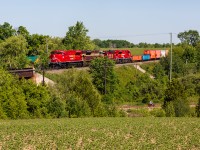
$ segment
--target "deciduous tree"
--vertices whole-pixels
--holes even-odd
[[[173,104],[173,105],[174,111],[176,117],[180,117],[188,115],[190,110],[189,108],[189,104],[186,98],[186,91],[185,91],[183,86],[178,79],[173,79],[168,85],[168,86],[165,92],[165,95],[163,107],[167,114],[170,112],[167,112],[168,104]],[[172,114],[174,113],[172,112],[171,112]],[[173,111],[172,109],[169,110],[171,110]]]
[[[103,94],[109,94],[114,92],[116,88],[117,82],[118,82],[117,77],[114,71],[114,61],[111,60],[106,57],[107,58],[101,58],[95,59],[91,62],[90,67],[90,72],[92,76],[93,80],[93,83],[99,91]]]
[[[190,31],[180,32],[178,35],[178,37],[181,41],[183,43],[190,44],[188,45],[196,46],[197,43],[200,39],[200,38],[199,34],[197,30],[188,30]]]
[[[70,26],[68,29],[68,33],[67,31],[65,38],[64,36],[63,42],[67,49],[76,49],[89,50],[87,49],[91,50],[94,49],[95,46],[93,42],[92,44],[92,41],[91,41],[89,36],[87,36],[88,31],[83,24],[83,22],[77,22],[75,26]]]
[[[8,22],[4,22],[4,24],[2,25],[0,25],[0,42],[12,36],[16,33],[16,30],[14,29],[13,28]]]
[[[6,68],[21,68],[26,67],[27,63],[28,65],[28,60],[26,59],[27,49],[27,44],[26,40],[23,36],[19,35],[20,36],[14,36],[10,37],[4,41],[5,42],[0,43],[0,54],[1,58],[0,61],[1,65],[5,67]]]

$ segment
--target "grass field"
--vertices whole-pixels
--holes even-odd
[[[124,149],[167,149],[200,149],[200,118],[163,118],[145,117],[143,118],[89,118],[57,119],[46,119],[24,120],[0,120],[0,149],[65,149]]]

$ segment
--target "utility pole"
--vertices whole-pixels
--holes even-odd
[[[172,75],[172,33],[170,33],[170,46],[171,44],[170,52],[171,56],[170,54],[170,81],[171,83]]]
[[[45,83],[45,76],[44,78],[45,72],[45,64],[43,64],[47,62],[42,62],[42,84],[44,87]],[[48,56],[48,39],[46,37],[46,56]],[[44,54],[44,56],[45,56],[45,55]],[[46,58],[45,59],[46,61]]]
[[[46,37],[46,50],[48,56],[48,39]]]
[[[44,74],[44,64],[42,64],[42,85],[44,86],[45,85]]]
[[[107,69],[107,65],[106,62],[107,60],[105,58],[104,67],[104,93],[106,96],[106,75],[107,71],[106,73]]]

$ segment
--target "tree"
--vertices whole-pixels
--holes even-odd
[[[195,62],[195,58],[196,50],[195,48],[189,45],[185,46],[184,47],[183,58],[182,56],[183,60],[184,61],[187,63],[191,63]]]
[[[13,29],[11,25],[9,23],[5,22],[4,23],[3,25],[0,25],[0,42],[12,36],[16,33],[15,29]]]
[[[27,66],[28,64],[28,60],[26,59],[27,49],[27,44],[26,40],[23,36],[19,35],[20,36],[14,36],[10,37],[4,41],[5,42],[0,43],[0,54],[1,58],[0,61],[1,65],[5,68],[11,68],[9,69],[18,68],[23,68]]]
[[[200,39],[200,37],[198,31],[194,30],[188,30],[190,31],[180,32],[178,35],[178,37],[181,41],[181,43],[185,43],[193,46],[196,46],[197,43]]]
[[[59,76],[57,80],[58,85],[57,86],[58,90],[61,94],[63,100],[65,100],[66,106],[66,110],[68,111],[69,117],[75,115],[75,117],[85,116],[89,116],[91,113],[94,117],[95,115],[95,110],[97,109],[101,102],[101,97],[97,90],[92,83],[91,79],[87,74],[82,71],[76,71],[73,69],[71,69]]]
[[[168,85],[168,86],[165,92],[165,95],[163,107],[166,112],[166,114],[170,114],[169,113],[173,114],[173,112],[168,112],[167,113],[167,109],[169,106],[169,104],[173,104],[174,112],[176,117],[179,117],[188,115],[190,110],[189,108],[189,104],[186,98],[186,91],[185,91],[183,86],[178,79],[175,80],[174,78]],[[170,109],[171,110],[173,111],[173,109]],[[170,107],[171,108],[171,105]]]
[[[107,58],[101,58],[95,59],[91,62],[90,67],[90,72],[92,76],[93,80],[93,83],[100,92],[102,94],[109,94],[114,92],[116,88],[117,82],[118,82],[117,77],[114,71],[114,61],[111,60],[106,57]]]
[[[70,26],[68,32],[67,31],[66,35],[63,40],[63,44],[65,45],[67,49],[79,49],[83,50],[94,49],[95,46],[93,42],[92,44],[92,41],[91,41],[89,36],[87,36],[88,29],[86,29],[82,22],[77,22],[75,26]]]
[[[199,72],[200,70],[200,43],[199,41],[196,47],[196,53],[197,51],[196,56],[196,67]]]
[[[30,35],[27,29],[25,28],[27,27],[19,26],[17,30],[17,34],[20,35],[24,36],[27,40]]]
[[[43,50],[46,50],[46,41],[47,43],[46,39],[49,37],[47,36],[37,34],[33,34],[33,35],[28,36],[28,41],[27,39],[28,45],[28,51],[29,49],[28,55],[39,55],[45,51]],[[43,44],[44,46],[42,46]],[[45,49],[44,48],[45,46]]]
[[[13,119],[21,118],[25,118],[28,117],[27,104],[26,106],[25,96],[21,87],[20,86],[20,82],[14,77],[3,69],[0,69],[0,114],[0,118],[5,118],[7,117]]]
[[[36,118],[42,118],[47,116],[48,114],[48,106],[50,99],[50,95],[46,87],[41,85],[37,85],[31,81],[27,80],[22,80],[21,83],[21,87],[25,96],[26,103],[27,105],[27,109],[31,117]]]
[[[156,79],[161,79],[165,76],[165,72],[161,64],[159,62],[158,65],[157,63],[153,69],[153,74]]]

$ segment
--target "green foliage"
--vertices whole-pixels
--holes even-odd
[[[150,113],[152,116],[157,117],[165,117],[166,115],[165,111],[162,109],[156,109],[156,108],[152,110],[151,109]]]
[[[116,107],[116,106],[112,104],[113,105],[106,105],[107,116],[108,115],[110,117],[119,117],[120,116],[119,111]]]
[[[19,26],[17,30],[17,34],[20,35],[24,36],[27,40],[30,35],[27,29],[25,28],[27,27]]]
[[[138,104],[147,103],[151,100],[155,102],[161,102],[163,99],[163,97],[165,86],[156,80],[151,80],[147,74],[143,74],[137,70],[133,67],[129,66],[122,66],[124,67],[120,67],[116,68],[116,70],[117,76],[119,81],[118,86],[115,93],[114,92],[115,97],[115,101],[119,103],[128,102],[130,102],[134,104]]]
[[[6,119],[7,117],[4,111],[2,105],[1,107],[2,104],[0,102],[0,119]]]
[[[200,37],[198,31],[194,30],[188,30],[190,31],[180,32],[178,35],[178,37],[181,41],[183,43],[190,44],[188,45],[196,46],[197,42],[199,42],[200,39],[198,38]]]
[[[13,76],[1,69],[0,70],[0,104],[1,110],[0,110],[2,114],[0,116],[4,118],[8,117],[9,118],[13,119],[22,118],[26,118],[28,113],[25,99],[25,95],[24,95],[22,90],[19,86],[20,84]]]
[[[4,42],[0,43],[0,54],[1,58],[0,62],[3,67],[8,68],[23,68],[27,66],[28,64],[28,60],[26,59],[27,49],[27,44],[26,39],[22,36],[14,36],[7,38]]]
[[[71,96],[69,95],[71,97],[67,98],[66,105],[66,109],[68,112],[68,116],[69,118],[74,117],[90,116],[91,112],[90,113],[90,109],[87,103],[79,98],[78,97],[74,97],[72,94]]]
[[[57,87],[59,92],[61,92],[62,98],[63,99],[65,99],[67,106],[67,112],[68,110],[71,115],[70,111],[76,112],[77,111],[82,108],[81,112],[84,116],[84,113],[87,117],[89,115],[87,107],[88,108],[89,106],[90,114],[93,114],[91,115],[95,116],[95,111],[100,103],[101,97],[100,95],[92,83],[92,81],[90,77],[86,73],[82,71],[80,72],[74,70],[74,69],[70,69],[64,73],[57,78],[58,87]],[[79,107],[77,108],[72,108],[74,107]],[[77,112],[76,114],[77,117]]]
[[[28,44],[28,48],[29,52],[28,50],[28,55],[39,55],[45,52],[46,52],[46,48],[47,40],[48,36],[41,35],[37,34],[33,34],[27,37],[29,38],[27,40]]]
[[[126,112],[128,112],[128,116],[131,117],[149,117],[150,116],[150,112],[146,109],[130,109]]]
[[[196,68],[199,72],[200,70],[200,43],[199,41],[196,47]]]
[[[189,116],[190,112],[190,107],[188,101],[185,99],[179,98],[173,102],[174,106],[175,113],[176,117],[182,117]]]
[[[88,37],[87,35],[88,29],[86,29],[82,22],[77,22],[75,26],[73,26],[69,27],[69,31],[66,34],[66,35],[63,40],[63,43],[67,49],[81,49],[86,50],[90,49],[90,50],[94,49],[95,46],[90,39],[89,35]]]
[[[187,97],[197,96],[200,92],[199,88],[200,86],[199,82],[200,84],[200,75],[194,74],[193,75],[189,75],[181,78],[180,83],[181,81],[181,83],[184,87],[184,89],[187,95]]]
[[[34,83],[32,81],[26,80],[23,79],[19,81],[19,79],[13,76],[5,71],[1,69],[0,70],[0,118],[8,118],[12,119],[25,118],[38,118],[49,117],[49,115],[59,117],[59,113],[57,109],[56,110],[51,107],[52,105],[56,106],[57,104],[57,108],[62,107],[59,103],[58,99],[52,97],[50,100],[50,95],[48,89],[45,87],[40,85],[38,86]]]
[[[111,60],[107,58],[98,58],[93,60],[90,65],[90,71],[93,81],[93,83],[100,92],[102,94],[109,94],[114,92],[116,88],[118,80],[117,81],[117,77],[114,71],[114,62]]]
[[[125,48],[129,48],[134,47],[134,44],[131,43],[125,40],[105,40],[101,41],[100,39],[94,39],[93,41],[98,47],[105,48],[120,48],[124,47]]]
[[[38,118],[46,117],[48,114],[47,104],[49,103],[49,98],[50,100],[49,94],[45,86],[39,85],[37,86],[36,84],[31,81],[22,80],[22,86],[23,92],[25,95],[25,99],[27,103],[27,109],[32,117],[35,118],[35,117]]]
[[[166,117],[175,117],[175,111],[174,106],[172,102],[166,102],[164,108],[166,115]]]
[[[158,65],[157,63],[153,69],[153,76],[157,79],[162,79],[165,75],[164,69],[163,69],[161,64],[159,62]]]
[[[173,79],[172,82],[169,83],[167,88],[165,92],[165,101],[163,102],[171,102],[176,100],[180,97],[184,99],[185,99],[186,95],[185,94],[183,85],[177,80],[175,79]]]
[[[186,93],[183,86],[180,82],[180,81],[173,79],[171,83],[169,83],[167,88],[165,92],[165,97],[163,107],[166,112],[166,116],[170,116],[167,114],[173,113],[173,109],[176,117],[181,117],[186,116],[190,113],[189,104],[186,98]],[[173,103],[173,108],[172,108],[171,104],[172,105]],[[169,108],[169,113],[168,111]]]
[[[200,117],[200,97],[198,103],[196,106],[196,111],[197,117]]]
[[[185,60],[186,63],[191,63],[195,62],[196,49],[193,47],[189,45],[187,45],[183,47],[184,49],[183,55],[182,59]]]
[[[58,94],[56,94],[53,88],[54,87],[48,87],[50,88],[49,91],[51,91],[50,94],[50,99],[47,105],[48,110],[48,114],[54,118],[57,118],[66,117],[65,114],[65,109],[66,105],[64,101],[62,101],[60,97],[59,98]]]
[[[172,61],[172,77],[175,78],[173,77],[177,78],[182,77],[189,74],[193,74],[198,72],[198,67],[199,61],[198,56],[199,58],[198,50],[199,49],[190,45],[182,44],[180,44],[174,47],[173,46]],[[170,65],[170,57],[171,53],[169,53],[169,54],[166,58],[162,58],[160,62],[160,63],[165,71],[165,74],[168,75],[169,75]]]
[[[4,22],[4,24],[2,25],[0,25],[0,42],[14,35],[16,32],[13,28],[8,22]]]

